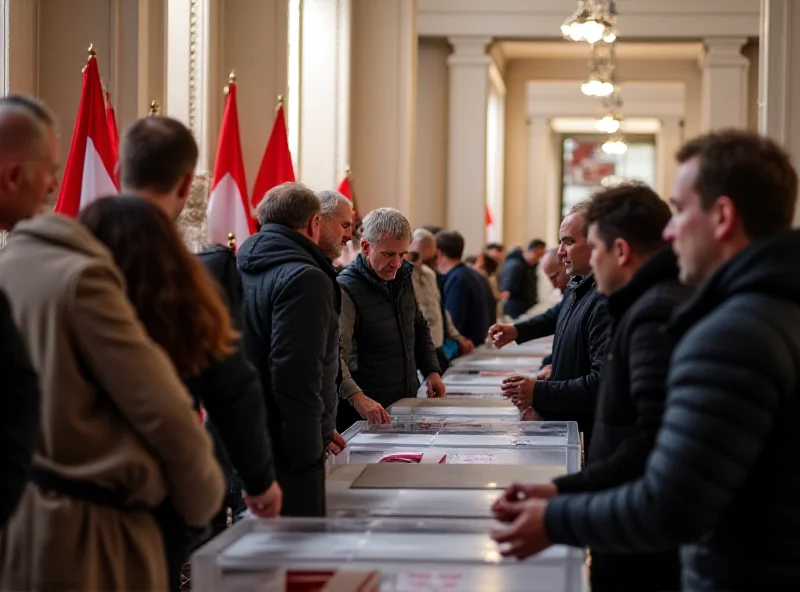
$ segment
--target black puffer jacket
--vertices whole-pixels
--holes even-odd
[[[333,268],[316,245],[302,235],[282,225],[267,224],[242,244],[237,255],[244,288],[243,321],[245,351],[259,372],[267,405],[267,422],[272,441],[277,479],[284,491],[284,515],[324,515],[324,451],[334,431],[337,399],[336,381],[339,368],[339,327],[340,293]]]
[[[342,395],[344,399],[359,391],[386,407],[405,397],[415,397],[419,385],[417,369],[425,376],[433,372],[439,373],[440,369],[428,326],[418,306],[411,279],[413,265],[404,261],[393,281],[383,281],[370,269],[363,253],[339,273],[338,281],[355,308],[355,321],[351,334],[344,335],[344,339],[351,342],[342,384]],[[346,327],[343,332],[350,333]]]
[[[647,458],[653,448],[663,413],[666,393],[666,378],[675,341],[664,329],[675,309],[691,295],[691,289],[679,283],[676,256],[668,247],[647,260],[626,285],[608,296],[607,305],[610,321],[610,340],[598,398],[592,443],[587,466],[584,470],[554,480],[560,493],[574,493],[610,489],[642,476]],[[669,552],[656,554],[611,555],[597,551],[593,551],[591,576],[593,592],[638,592],[676,590],[680,589],[680,566],[677,549]]]
[[[790,231],[755,243],[721,266],[675,318],[671,331],[682,337],[674,353],[669,373],[667,403],[661,428],[643,478],[608,492],[559,496],[550,500],[545,517],[547,534],[552,541],[616,552],[668,550],[682,544],[683,590],[794,590],[800,580],[800,435],[800,231]]]
[[[562,301],[544,313],[516,325],[519,343],[554,334],[551,379],[547,381],[538,381],[534,386],[533,407],[546,421],[578,421],[580,431],[584,431],[584,443],[588,450],[591,441],[597,395],[599,391],[601,369],[604,363],[608,336],[608,320],[605,298],[597,293],[595,276],[577,277],[571,279]]]
[[[538,265],[529,265],[521,249],[517,248],[509,253],[504,263],[501,275],[501,290],[509,292],[509,296],[504,305],[504,313],[512,318],[521,316],[538,303]]]

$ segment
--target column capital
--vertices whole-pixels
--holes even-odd
[[[743,37],[708,37],[703,39],[704,50],[699,57],[698,63],[701,69],[716,66],[737,66],[744,67],[749,66],[749,60],[741,54],[742,49],[747,42],[747,38]]]
[[[449,66],[461,65],[488,66],[491,61],[491,57],[487,54],[487,47],[492,41],[492,37],[480,36],[456,36],[447,38],[453,49],[453,53],[448,57],[447,62]]]

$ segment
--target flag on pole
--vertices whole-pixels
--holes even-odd
[[[346,167],[345,176],[338,188],[338,192],[348,198],[352,204],[354,215],[354,229],[358,230],[361,225],[361,219],[357,207],[352,177],[352,172],[350,166]]]
[[[252,204],[255,208],[268,191],[274,187],[286,182],[294,182],[295,178],[290,150],[289,149],[287,132],[282,97],[278,97],[278,104],[275,119],[255,183],[252,198]]]
[[[120,171],[119,152],[119,136],[115,113],[108,90],[104,89],[106,112],[106,116],[108,127],[114,166],[113,171],[113,179],[117,187],[119,187],[119,175]]]
[[[65,168],[61,187],[54,212],[74,217],[84,207],[100,197],[118,193],[118,188],[114,180],[114,157],[97,61],[94,47],[90,45],[88,62],[83,72],[83,83],[77,119]]]
[[[227,99],[221,129],[213,176],[212,187],[207,208],[207,223],[209,238],[212,243],[228,245],[229,234],[233,232],[236,244],[242,244],[255,230],[255,223],[251,216],[247,198],[245,173],[240,138],[236,91],[235,73],[232,71],[227,89]]]

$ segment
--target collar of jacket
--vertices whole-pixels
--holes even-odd
[[[296,243],[308,253],[325,273],[333,280],[334,284],[338,286],[336,279],[337,274],[331,262],[317,245],[304,235],[286,226],[279,224],[266,224],[261,226],[258,232],[269,232],[282,235]]]
[[[593,273],[591,273],[585,276],[575,276],[571,277],[566,288],[575,293],[576,298],[580,299],[584,295],[596,286],[596,279]]]
[[[647,259],[633,275],[627,284],[609,295],[607,299],[607,306],[610,315],[615,318],[619,318],[648,290],[653,286],[665,280],[677,279],[678,275],[677,259],[671,247],[665,247]]]
[[[9,237],[9,244],[28,238],[39,240],[62,246],[68,249],[103,259],[113,265],[114,261],[110,251],[103,244],[99,242],[89,230],[73,218],[57,214],[42,214],[28,220],[19,222],[14,228]]]
[[[376,287],[382,290],[391,290],[395,286],[399,286],[410,280],[414,265],[404,260],[394,279],[388,282],[379,278],[369,265],[365,256],[363,253],[359,253],[354,262],[355,268],[359,273],[363,277]]]
[[[754,242],[725,262],[698,288],[693,297],[675,312],[669,327],[670,332],[679,336],[727,299],[738,294],[746,293],[767,295],[793,302],[800,302],[800,230],[787,230]]]

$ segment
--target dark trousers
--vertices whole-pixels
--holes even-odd
[[[282,516],[305,517],[324,517],[326,512],[325,499],[325,474],[324,459],[320,459],[318,463],[311,467],[300,471],[289,471],[284,468],[276,467],[276,478],[283,492]]]

